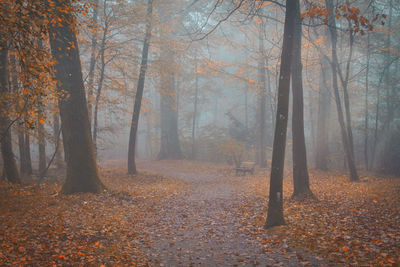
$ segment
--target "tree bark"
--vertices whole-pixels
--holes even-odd
[[[285,224],[283,213],[283,176],[285,153],[287,128],[289,104],[290,84],[292,54],[294,29],[295,23],[296,7],[298,4],[298,0],[287,0],[286,5],[285,20],[281,59],[278,90],[278,103],[276,115],[276,122],[273,147],[271,169],[270,185],[267,220],[264,228],[268,228]]]
[[[304,130],[304,114],[302,68],[301,54],[302,32],[302,20],[300,16],[300,6],[298,0],[297,1],[296,8],[294,32],[293,37],[293,53],[291,71],[292,71],[291,76],[293,100],[292,99],[293,107],[292,117],[293,159],[293,177],[294,191],[292,197],[295,198],[312,198],[313,196],[309,186],[309,177],[307,165],[307,160],[305,139]]]
[[[78,45],[74,29],[75,26],[73,14],[69,12],[62,13],[61,10],[71,10],[71,0],[67,1],[55,0],[55,16],[61,19],[58,23],[50,24],[50,32],[49,34],[52,53],[56,61],[55,67],[56,77],[59,82],[59,90],[63,90],[68,94],[68,98],[64,98],[59,101],[64,147],[66,149],[67,173],[66,180],[62,188],[63,193],[70,194],[80,192],[90,192],[97,193],[102,192],[105,187],[100,180],[93,148],[89,120],[87,104],[85,94],[80,61]]]
[[[148,61],[148,54],[150,45],[152,25],[152,18],[153,0],[148,0],[147,18],[145,38],[143,44],[142,57],[139,76],[137,89],[135,97],[134,110],[133,110],[129,141],[128,150],[128,174],[136,174],[136,163],[135,161],[137,133],[139,122],[140,113],[143,93],[144,89],[146,73]]]
[[[1,150],[4,166],[4,172],[6,177],[9,182],[14,183],[21,183],[22,181],[17,165],[12,149],[11,131],[9,126],[11,122],[6,112],[7,110],[8,104],[3,96],[8,93],[9,88],[8,83],[8,50],[7,43],[3,40],[4,36],[0,36],[0,98],[0,110]]]
[[[332,61],[331,65],[332,69],[332,77],[333,87],[334,91],[339,122],[341,130],[342,142],[343,148],[345,152],[348,166],[350,173],[350,181],[358,181],[359,179],[357,171],[348,138],[348,134],[346,128],[341,101],[339,93],[338,82],[337,78],[338,74],[338,68],[337,45],[337,34],[335,16],[333,12],[333,0],[326,0],[326,4],[328,11],[329,9],[328,22],[331,40]]]

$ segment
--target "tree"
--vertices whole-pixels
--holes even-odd
[[[257,120],[257,144],[258,148],[257,159],[257,164],[262,167],[266,167],[267,162],[266,161],[265,141],[266,123],[266,79],[265,66],[264,43],[264,30],[265,26],[263,18],[259,17],[261,21],[259,24],[259,33],[258,31],[259,39],[259,46],[258,71],[257,106],[258,117]]]
[[[1,136],[0,134],[1,142],[1,150],[4,166],[5,175],[8,181],[12,183],[20,183],[22,182],[15,158],[12,149],[12,144],[10,126],[10,121],[7,115],[7,99],[6,95],[8,92],[8,48],[6,40],[4,40],[4,36],[0,36],[0,102],[0,124]]]
[[[71,1],[66,1],[56,0],[54,3],[54,14],[59,21],[50,23],[49,33],[51,49],[53,55],[56,61],[55,68],[56,76],[59,82],[59,90],[65,91],[69,96],[59,101],[64,147],[66,149],[67,175],[66,180],[61,191],[67,194],[81,192],[88,192],[99,193],[105,188],[99,178],[93,147],[90,129],[88,112],[82,76],[78,45],[75,33],[75,25]]]
[[[348,130],[352,128],[348,119],[347,124],[348,122],[347,129],[345,123],[339,90],[338,83],[338,70],[339,66],[337,52],[337,34],[335,14],[333,12],[334,9],[332,0],[326,0],[326,6],[329,13],[328,16],[328,23],[331,40],[331,46],[332,60],[331,64],[332,72],[332,83],[335,97],[338,116],[341,132],[343,148],[344,149],[350,173],[350,181],[359,181],[357,170],[355,165],[354,156],[354,149],[352,148],[353,142],[349,140],[349,136]],[[348,110],[348,116],[350,116],[350,112]]]
[[[158,155],[158,159],[164,159],[168,158],[175,159],[180,159],[183,157],[180,145],[178,131],[178,115],[177,102],[176,73],[177,69],[175,57],[177,53],[174,49],[172,40],[173,34],[170,29],[167,28],[169,12],[165,2],[160,3],[160,22],[161,38],[163,41],[160,50],[160,73],[161,77],[160,98],[161,132],[161,144],[160,151]]]
[[[137,170],[136,171],[135,155],[136,149],[137,131],[139,123],[139,119],[141,106],[143,93],[144,89],[146,72],[147,69],[148,55],[150,44],[152,25],[152,18],[153,0],[148,0],[147,18],[146,27],[145,37],[143,42],[142,57],[138,82],[132,118],[130,133],[128,149],[128,174],[135,174]]]
[[[287,127],[289,103],[290,82],[292,59],[293,39],[296,17],[296,11],[298,3],[298,0],[286,0],[286,6],[285,19],[283,39],[278,90],[278,99],[273,147],[271,168],[269,197],[267,218],[265,228],[281,225],[285,223],[283,215],[283,176],[286,140]]]
[[[92,118],[92,111],[93,103],[92,99],[94,91],[93,85],[94,83],[94,76],[96,61],[96,56],[97,38],[98,18],[99,0],[94,0],[93,3],[93,10],[92,19],[93,25],[91,40],[90,62],[90,64],[88,76],[88,104],[89,122],[91,126]]]
[[[309,177],[307,165],[307,157],[304,130],[304,115],[303,92],[302,61],[301,63],[302,25],[302,20],[300,16],[300,5],[298,0],[297,0],[296,5],[295,22],[293,38],[293,54],[291,70],[293,101],[292,124],[293,146],[293,180],[294,188],[293,197],[301,198],[314,197],[309,186]]]
[[[329,136],[327,127],[330,113],[330,102],[331,104],[328,82],[329,61],[328,63],[322,54],[321,56],[320,63],[320,77],[319,90],[318,105],[317,128],[317,132],[316,155],[316,168],[324,171],[328,170],[329,141]]]

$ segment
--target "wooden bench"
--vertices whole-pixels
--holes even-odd
[[[247,173],[252,174],[254,174],[255,162],[242,162],[239,167],[237,167],[235,168],[236,174],[237,175],[241,174],[244,175]]]

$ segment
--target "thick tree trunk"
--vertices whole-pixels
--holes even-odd
[[[328,125],[327,121],[328,121],[330,114],[330,102],[331,104],[328,82],[328,63],[325,59],[321,59],[321,73],[319,89],[318,111],[317,122],[317,133],[316,156],[316,168],[320,170],[327,171],[328,169],[329,143],[329,136],[327,127]]]
[[[89,123],[91,126],[92,118],[92,99],[94,90],[93,86],[94,82],[94,73],[96,62],[96,54],[97,40],[98,14],[99,4],[99,0],[94,0],[93,3],[93,16],[92,14],[93,27],[91,41],[91,50],[90,61],[88,77],[88,89],[87,87],[88,101],[87,99],[88,105]]]
[[[266,79],[265,66],[264,43],[264,20],[259,25],[259,43],[258,74],[258,81],[257,104],[258,122],[257,125],[257,136],[258,150],[257,163],[261,168],[267,167],[266,161],[265,138],[265,134],[266,126],[265,128],[266,120]],[[258,19],[262,19],[261,17]]]
[[[328,17],[328,22],[330,33],[332,48],[331,46],[332,54],[332,79],[337,109],[338,114],[338,118],[341,130],[342,142],[343,148],[345,152],[348,166],[350,171],[350,181],[358,181],[359,179],[357,171],[348,138],[348,134],[346,128],[341,101],[339,93],[338,82],[337,78],[338,74],[338,68],[337,45],[337,34],[335,17],[333,11],[333,4],[332,0],[326,0],[326,5],[328,10],[330,10]]]
[[[180,159],[183,157],[181,152],[178,134],[178,121],[177,100],[175,96],[174,79],[174,73],[170,73],[166,76],[162,76],[161,94],[160,101],[161,123],[161,146],[159,154],[157,159],[164,159],[168,158],[173,159]]]
[[[129,141],[128,152],[128,174],[136,174],[136,163],[135,161],[137,133],[139,122],[140,112],[145,82],[146,70],[147,70],[148,54],[150,45],[152,25],[152,18],[153,0],[148,0],[147,20],[145,37],[143,45],[142,54],[142,59],[141,63],[139,76],[137,89],[136,93],[131,125]]]
[[[73,15],[70,12],[64,13],[60,10],[71,9],[71,1],[65,1],[57,0],[55,3],[55,10],[56,16],[60,18],[60,22],[50,24],[50,43],[53,56],[57,62],[55,65],[56,75],[59,82],[59,89],[65,91],[70,96],[59,101],[64,146],[66,150],[67,172],[67,176],[61,192],[69,194],[80,192],[88,192],[99,193],[105,188],[101,181],[100,181],[94,152],[90,129],[88,112],[81,69],[78,46],[76,36],[73,30],[75,26]]]
[[[6,42],[2,41],[3,36],[0,36],[1,43],[0,44],[0,110],[0,128],[1,152],[3,160],[4,166],[4,170],[5,176],[9,182],[14,183],[21,183],[22,181],[12,149],[12,145],[10,123],[11,123],[7,114],[6,114],[8,103],[2,100],[6,99],[3,96],[8,93],[8,50]]]
[[[267,228],[285,224],[283,213],[283,176],[285,153],[287,128],[289,104],[290,84],[292,53],[294,28],[295,24],[296,8],[298,4],[298,0],[286,0],[286,9],[284,31],[279,79],[278,92],[278,103],[276,117],[276,123],[273,148],[271,168],[270,186],[267,219],[264,227]]]
[[[302,20],[300,17],[300,7],[298,2],[296,9],[296,19],[293,38],[293,50],[292,65],[291,69],[292,73],[292,90],[293,98],[292,127],[293,149],[293,177],[294,191],[292,197],[297,198],[308,198],[313,196],[309,186],[309,177],[307,163],[306,148],[304,130],[304,115],[303,92],[302,69],[301,53],[302,33]]]
[[[166,17],[165,10],[161,9],[160,16],[162,18],[161,25],[161,38],[166,41],[161,45],[160,62],[160,67],[161,83],[160,92],[161,138],[160,151],[158,155],[158,159],[179,159],[183,158],[180,146],[178,132],[178,108],[177,89],[175,85],[175,73],[177,68],[175,61],[175,53],[171,43],[170,44],[169,37],[168,28],[165,27],[167,22],[165,21]]]

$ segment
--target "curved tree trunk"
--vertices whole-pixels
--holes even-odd
[[[148,54],[150,44],[152,25],[152,16],[153,0],[148,0],[147,21],[145,37],[143,45],[142,54],[142,59],[141,63],[139,76],[137,89],[135,99],[134,108],[132,118],[130,133],[128,151],[128,174],[133,174],[137,173],[135,159],[136,148],[137,132],[139,121],[140,111],[145,82],[145,77],[147,68]]]
[[[64,146],[66,150],[67,172],[67,176],[61,192],[68,194],[80,192],[88,192],[99,193],[105,188],[101,181],[100,181],[94,152],[90,129],[88,111],[83,82],[77,40],[73,28],[75,27],[73,15],[68,12],[64,14],[60,11],[71,8],[71,0],[67,1],[55,0],[55,11],[56,15],[61,21],[54,24],[50,24],[50,42],[52,53],[57,62],[55,65],[56,75],[59,82],[59,89],[67,92],[69,97],[59,101]]]
[[[264,228],[268,228],[285,224],[283,213],[283,176],[285,153],[287,128],[289,104],[290,85],[291,67],[294,29],[295,23],[296,7],[298,4],[298,0],[286,0],[286,9],[284,31],[279,78],[278,93],[278,103],[276,115],[276,122],[273,147],[271,169],[270,185],[267,220]]]
[[[9,126],[11,122],[6,114],[4,113],[7,109],[7,102],[2,100],[6,99],[1,96],[8,93],[8,51],[7,44],[1,39],[0,48],[0,112],[0,129],[1,151],[4,164],[4,172],[6,177],[9,182],[14,183],[21,183],[22,181],[12,149],[11,130]],[[1,35],[0,38],[3,38]]]
[[[307,159],[304,129],[304,115],[303,92],[302,69],[301,53],[302,33],[302,20],[300,17],[300,8],[299,3],[297,3],[296,10],[296,20],[294,28],[293,45],[293,54],[291,72],[292,70],[292,84],[293,104],[292,121],[293,155],[293,177],[294,191],[292,197],[299,198],[308,198],[313,196],[309,186],[309,177],[307,165]]]

